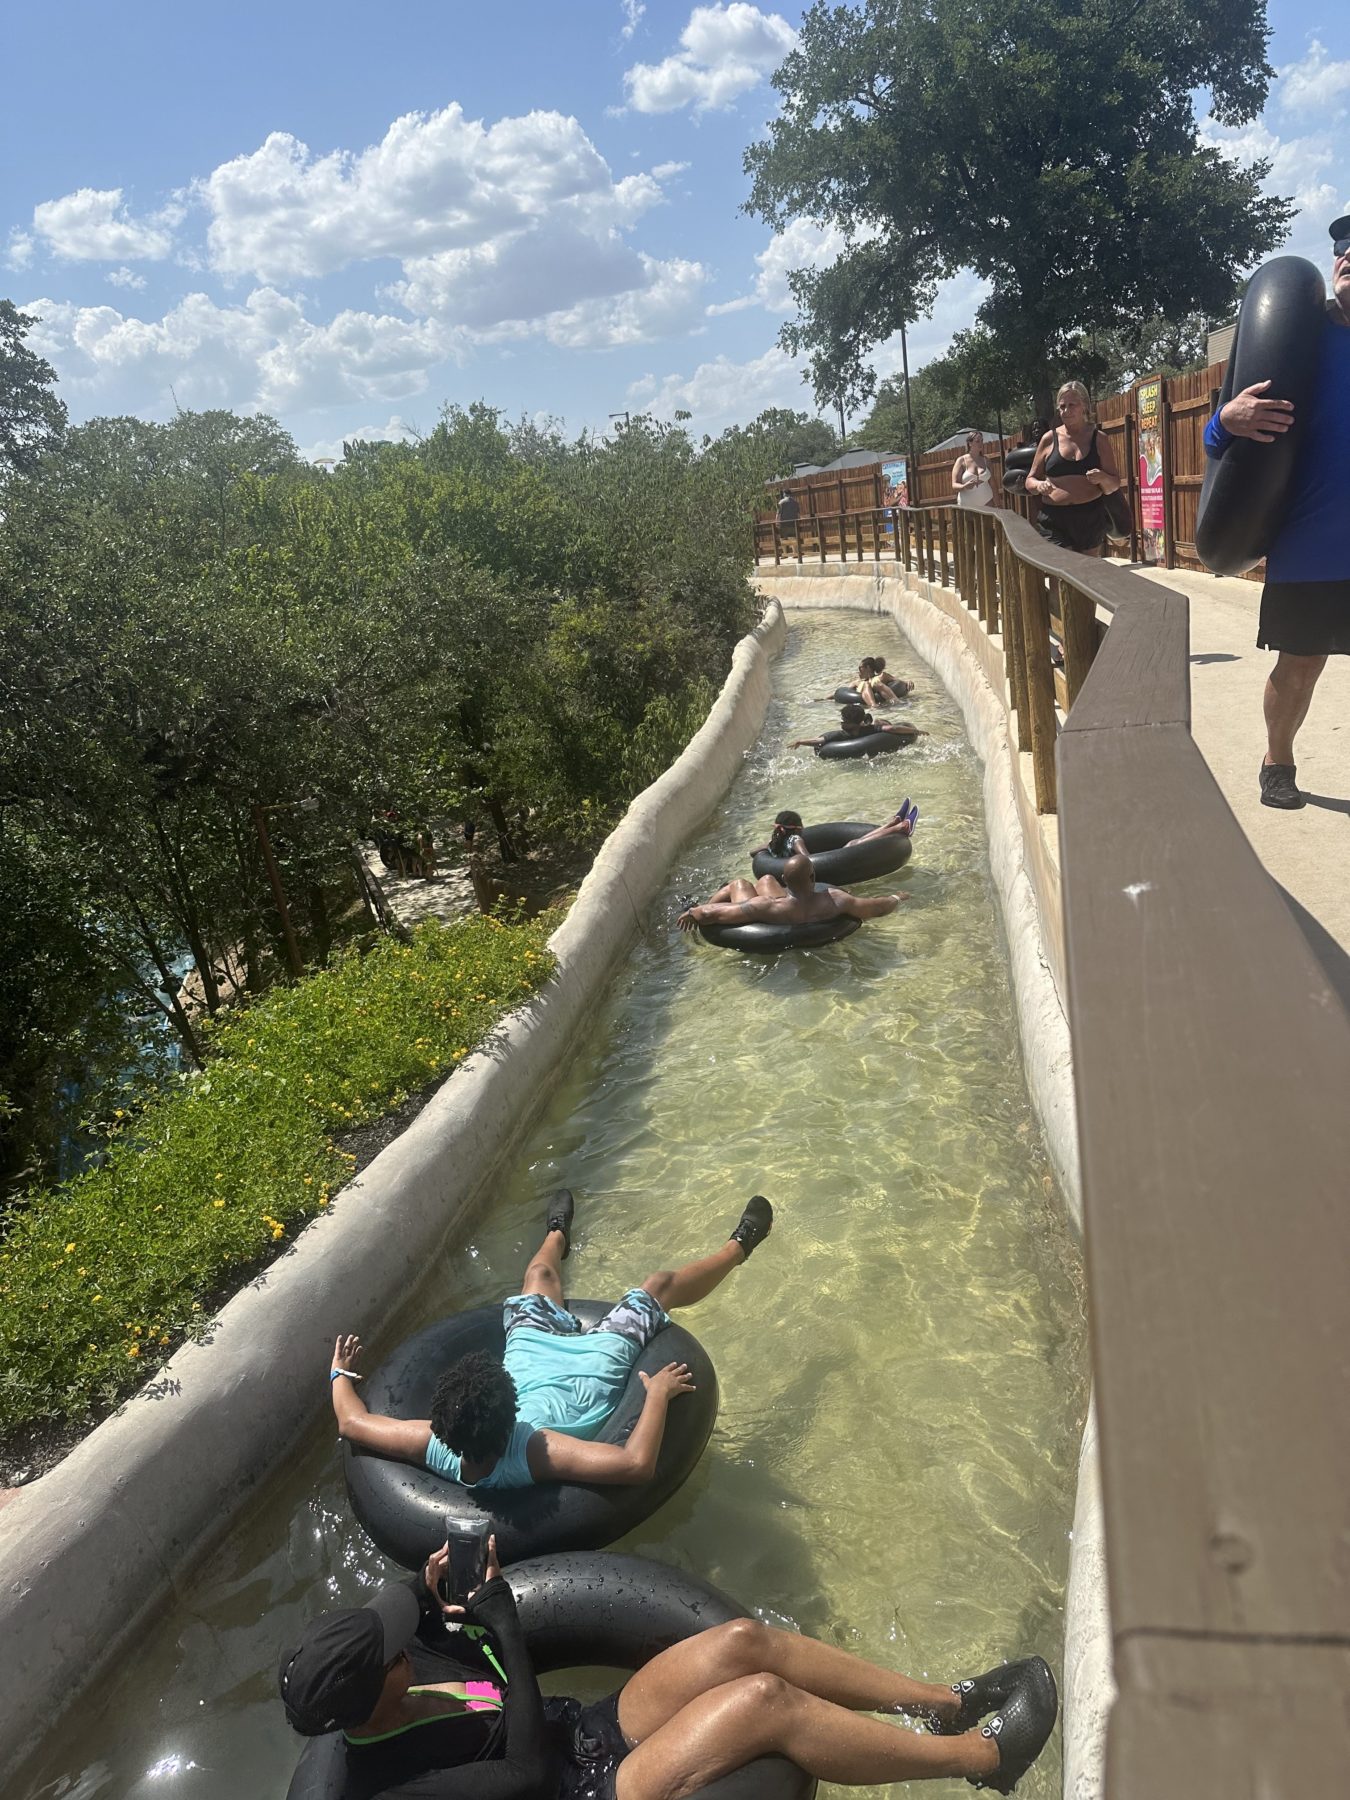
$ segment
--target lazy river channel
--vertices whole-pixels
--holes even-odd
[[[722,1243],[750,1192],[765,1192],[778,1208],[774,1234],[707,1302],[681,1315],[715,1358],[723,1400],[707,1456],[682,1491],[620,1546],[699,1572],[774,1623],[789,1624],[914,1674],[944,1681],[1035,1650],[1059,1667],[1077,1450],[1086,1403],[1087,1361],[1078,1251],[1060,1212],[1021,1070],[1005,949],[988,864],[977,764],[954,704],[889,621],[836,614],[793,614],[765,728],[722,807],[677,859],[665,893],[554,1097],[397,1331],[512,1291],[541,1230],[543,1194],[564,1183],[577,1193],[575,1247],[564,1273],[577,1296],[599,1297]],[[22,1786],[23,1800],[281,1800],[300,1750],[274,1698],[277,1650],[319,1606],[354,1603],[387,1569],[347,1513],[332,1429],[324,1423],[169,1606],[55,1731]],[[740,871],[782,805],[811,820],[888,817],[908,793],[922,809],[911,865],[865,891],[908,890],[900,911],[821,951],[752,960],[686,938],[673,927],[681,896],[702,895]],[[933,734],[913,749],[863,763],[828,763],[786,744],[836,722],[820,696],[873,651],[920,684],[906,715]],[[1059,1733],[1018,1793],[1044,1800],[1060,1792]],[[324,1384],[330,1345],[295,1345]],[[926,1786],[935,1797],[971,1791],[952,1781]]]

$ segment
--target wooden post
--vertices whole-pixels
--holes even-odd
[[[1072,708],[1097,652],[1100,641],[1100,634],[1095,607],[1090,598],[1061,578],[1057,582],[1060,615],[1063,623],[1063,642],[1068,706]]]
[[[1009,686],[1011,703],[1017,719],[1019,749],[1030,749],[1030,735],[1027,685],[1025,663],[1021,650],[1022,614],[1020,595],[1019,566],[1005,537],[1000,544],[1000,579],[1006,672]]]
[[[775,519],[772,527],[773,533],[774,565],[781,565],[781,531],[778,523]]]
[[[940,568],[940,582],[943,587],[951,586],[951,575],[948,556],[949,540],[947,509],[943,507],[938,509],[938,533]]]
[[[1133,410],[1125,416],[1124,452],[1127,464],[1126,473],[1126,495],[1130,510],[1131,527],[1129,541],[1131,562],[1139,562],[1139,529],[1138,524],[1141,503],[1138,497],[1137,417]]]
[[[795,554],[799,567],[803,560],[801,532],[801,522],[799,517],[792,522]]]
[[[983,522],[981,551],[982,563],[982,588],[985,599],[984,623],[987,631],[992,635],[1000,630],[999,599],[997,581],[997,562],[998,544],[1002,536],[1002,531],[992,516]]]
[[[1055,697],[1049,638],[1050,631],[1048,598],[1043,574],[1029,565],[1020,563],[1021,627],[1021,660],[1025,669],[1035,796],[1038,814],[1056,812],[1055,760]]]

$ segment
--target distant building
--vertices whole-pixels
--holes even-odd
[[[961,429],[938,444],[931,446],[924,454],[955,449],[964,451],[967,437],[970,431],[981,428],[970,427]],[[998,435],[996,430],[983,429],[982,434],[988,442],[998,444]]]
[[[1210,330],[1207,341],[1207,354],[1210,365],[1226,361],[1231,353],[1236,327],[1236,319],[1226,324]]]

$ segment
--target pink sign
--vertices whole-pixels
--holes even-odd
[[[1138,445],[1138,478],[1142,534],[1141,557],[1145,563],[1158,563],[1165,558],[1165,520],[1162,434],[1163,430],[1161,380],[1156,378],[1140,384],[1137,391]]]

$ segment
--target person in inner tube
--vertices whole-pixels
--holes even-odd
[[[361,1343],[356,1335],[338,1335],[331,1361],[330,1390],[340,1436],[362,1448],[420,1466],[465,1486],[498,1489],[559,1481],[638,1486],[654,1475],[669,1404],[694,1388],[687,1366],[673,1361],[652,1375],[638,1371],[646,1392],[643,1409],[625,1444],[595,1442],[629,1381],[635,1361],[670,1320],[668,1310],[701,1301],[744,1261],[771,1230],[774,1210],[766,1197],[753,1195],[727,1241],[710,1255],[678,1269],[652,1273],[588,1330],[565,1308],[561,1264],[570,1252],[574,1197],[564,1188],[550,1198],[543,1241],[526,1267],[521,1291],[504,1301],[505,1347],[501,1359],[483,1350],[461,1357],[439,1378],[428,1419],[401,1419],[369,1412],[358,1391]]]
[[[810,1777],[843,1785],[877,1785],[960,1776],[1006,1795],[1036,1759],[1055,1725],[1058,1691],[1043,1659],[1030,1656],[950,1684],[916,1680],[802,1635],[745,1618],[705,1629],[658,1653],[614,1693],[589,1705],[567,1696],[542,1697],[511,1587],[502,1576],[491,1541],[484,1582],[459,1606],[439,1599],[449,1565],[448,1546],[432,1555],[419,1577],[378,1587],[362,1607],[320,1613],[281,1654],[277,1683],[288,1723],[306,1738],[343,1733],[327,1796],[341,1800],[662,1800],[701,1788],[765,1755],[786,1756]],[[871,1715],[907,1715],[927,1725],[922,1733]]]
[[[863,897],[833,886],[817,889],[813,863],[804,849],[796,849],[784,866],[781,880],[768,874],[753,882],[740,877],[727,884],[707,902],[690,907],[677,916],[676,925],[687,932],[703,924],[722,926],[761,923],[789,926],[824,923],[843,916],[865,922],[892,913],[909,895],[903,892]]]
[[[851,702],[841,707],[841,728],[829,731],[816,737],[795,741],[789,748],[809,747],[818,748],[829,743],[871,735],[880,732],[900,734],[909,742],[929,734],[906,722],[875,721],[869,711],[861,703]]]
[[[874,672],[871,684],[876,703],[884,704],[900,701],[913,693],[915,683],[887,672],[885,656],[872,657]],[[866,705],[868,699],[865,693],[861,696]]]
[[[1258,775],[1261,804],[1286,811],[1304,807],[1307,796],[1297,787],[1294,744],[1329,656],[1350,654],[1350,348],[1350,212],[1334,220],[1329,228],[1333,252],[1332,287],[1323,332],[1318,383],[1294,467],[1287,510],[1267,555],[1256,647],[1278,653],[1264,690],[1264,718],[1269,741]],[[1292,403],[1270,393],[1270,381],[1261,381],[1233,396],[1207,424],[1203,440],[1208,457],[1221,458],[1236,437],[1267,445],[1286,432],[1294,420]]]
[[[811,855],[809,849],[800,835],[805,829],[800,814],[790,809],[784,809],[776,815],[768,842],[751,851],[752,858],[762,853],[786,860],[798,844],[803,854]],[[918,823],[919,810],[907,796],[901,806],[889,820],[852,840],[855,844],[886,836],[911,836]],[[718,899],[729,891],[729,885],[712,898]]]

